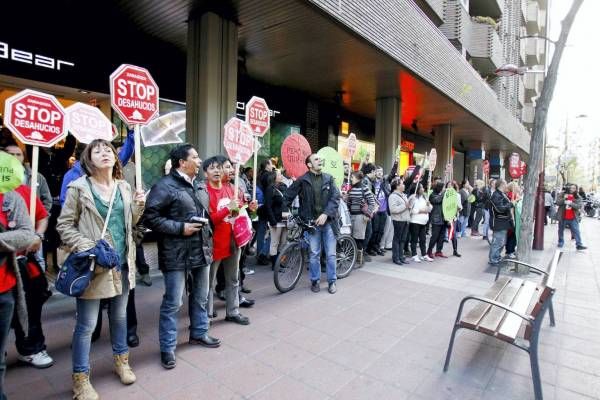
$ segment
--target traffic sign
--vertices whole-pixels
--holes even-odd
[[[130,125],[134,125],[138,124],[145,125],[157,115],[159,111],[159,89],[149,72],[145,69],[137,66],[123,64],[110,75],[110,83],[111,105],[123,121]]]
[[[96,107],[82,103],[76,103],[64,109],[66,113],[67,129],[79,142],[87,144],[96,139],[102,139],[110,142],[113,138],[112,124],[108,118]]]
[[[350,158],[352,158],[356,151],[357,143],[357,139],[355,134],[354,133],[350,133],[348,137],[347,146],[347,151]]]
[[[253,96],[247,104],[246,107],[246,122],[254,135],[262,137],[270,127],[270,111],[264,99],[256,96]]]
[[[247,124],[239,118],[233,117],[224,126],[224,147],[229,157],[234,163],[243,164],[247,162],[252,156],[254,149],[254,138]]]
[[[65,119],[65,112],[62,106],[54,96],[28,89],[26,89],[8,98],[5,103],[5,124],[11,131],[22,143],[30,145],[46,147],[51,147],[64,138],[67,134]]]
[[[435,148],[432,148],[429,154],[429,167],[430,171],[434,171],[436,166],[437,158],[437,153]]]

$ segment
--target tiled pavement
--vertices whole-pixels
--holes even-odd
[[[157,321],[163,283],[157,273],[151,288],[138,286],[137,299],[141,346],[132,350],[131,361],[138,378],[137,383],[125,388],[111,372],[111,353],[106,321],[102,339],[92,349],[92,381],[103,399],[345,399],[531,399],[533,395],[528,357],[520,350],[474,332],[462,332],[458,336],[449,373],[442,373],[442,364],[459,299],[468,293],[481,294],[493,283],[493,271],[486,269],[487,243],[466,237],[458,243],[463,257],[399,267],[390,262],[390,256],[378,258],[339,282],[337,295],[311,293],[304,273],[302,285],[282,296],[274,289],[270,267],[259,267],[247,282],[258,305],[245,312],[253,323],[246,327],[224,322],[218,317],[210,332],[224,341],[220,349],[208,349],[187,345],[188,322],[181,312],[177,368],[168,372],[160,366],[157,343]],[[586,219],[582,228],[590,251],[575,252],[573,242],[568,245],[558,275],[558,290],[555,297],[556,327],[550,329],[546,320],[541,337],[541,367],[545,399],[559,400],[600,398],[600,252],[595,234],[600,227],[600,221]],[[47,370],[36,370],[16,364],[14,345],[9,344],[8,399],[70,399],[70,341],[74,323],[72,299],[54,296],[48,304],[44,318],[49,351],[57,363]],[[556,228],[555,224],[547,229],[547,251],[536,255],[545,262],[551,255]],[[220,318],[224,315],[223,303],[217,302]]]

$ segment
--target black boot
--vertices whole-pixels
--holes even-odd
[[[272,267],[273,272],[275,267],[275,266],[278,256],[279,255],[274,255],[276,256],[270,256],[271,263]]]

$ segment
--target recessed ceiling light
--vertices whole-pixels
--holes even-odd
[[[84,94],[88,94],[91,92],[81,89],[79,89],[78,92]]]

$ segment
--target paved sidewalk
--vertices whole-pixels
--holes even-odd
[[[157,332],[158,313],[163,287],[159,274],[150,288],[139,286],[136,293],[141,345],[131,351],[131,362],[138,379],[136,384],[124,387],[111,371],[111,355],[106,316],[102,337],[92,348],[92,382],[104,399],[271,399],[276,400],[349,399],[533,399],[528,356],[524,352],[480,334],[463,331],[458,336],[449,372],[442,373],[443,361],[459,300],[467,294],[481,294],[493,284],[494,272],[486,267],[488,244],[480,239],[462,238],[458,244],[463,257],[399,267],[391,263],[390,256],[380,257],[338,283],[338,294],[310,293],[305,272],[301,286],[283,296],[274,289],[270,267],[257,267],[257,272],[246,280],[258,305],[243,312],[251,318],[252,324],[246,327],[224,322],[224,303],[217,301],[218,318],[210,333],[222,339],[223,345],[217,350],[187,345],[188,321],[181,312],[177,368],[167,372],[159,364]],[[541,336],[541,368],[545,400],[600,399],[600,249],[594,238],[600,227],[599,220],[585,219],[582,229],[588,251],[576,253],[573,242],[568,244],[557,276],[558,284],[555,299],[556,327],[550,328],[546,319]],[[37,370],[17,364],[13,341],[8,345],[9,363],[7,380],[8,399],[70,399],[70,345],[74,319],[74,302],[69,298],[54,296],[49,302],[44,318],[49,352],[57,362],[51,369]],[[556,225],[547,228],[546,251],[535,255],[546,263],[554,249]]]

